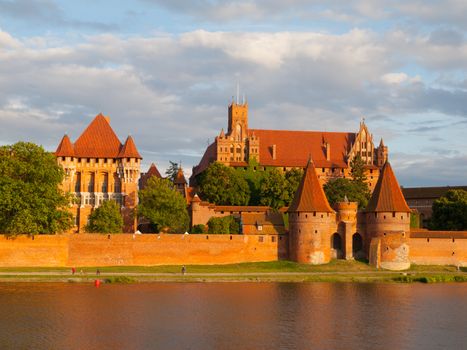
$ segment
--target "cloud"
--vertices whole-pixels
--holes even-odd
[[[53,151],[66,131],[74,141],[94,116],[100,112],[110,116],[112,126],[122,141],[131,132],[143,156],[146,167],[154,160],[163,171],[169,160],[182,161],[186,168],[198,163],[205,148],[227,123],[227,107],[238,79],[249,100],[249,123],[252,128],[323,130],[357,132],[359,119],[364,115],[376,139],[410,140],[417,133],[419,145],[433,146],[431,139],[439,133],[427,122],[427,118],[412,119],[411,114],[437,113],[459,122],[467,117],[467,91],[458,83],[452,85],[448,79],[440,87],[406,69],[406,62],[416,62],[417,67],[428,66],[429,55],[439,44],[430,42],[429,36],[397,31],[382,35],[370,30],[354,29],[340,34],[313,32],[225,32],[196,30],[179,34],[161,33],[150,36],[89,35],[72,44],[59,37],[45,36],[25,40],[0,30],[0,42],[7,50],[0,50],[0,142],[10,143],[26,139],[42,144]],[[447,141],[438,145],[440,151],[453,149],[446,142],[455,138],[446,121],[442,137]],[[464,152],[456,156],[463,158],[467,144],[461,138],[456,146]],[[453,165],[448,171],[456,178],[463,165]],[[434,72],[441,74],[452,69],[440,63]],[[409,42],[418,43],[423,50],[419,52],[410,48]],[[452,50],[451,45],[437,48],[442,53]],[[418,160],[429,160],[432,155],[422,154]],[[403,166],[400,172],[408,174],[412,171]]]

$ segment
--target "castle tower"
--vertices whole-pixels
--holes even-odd
[[[233,137],[234,141],[238,142],[243,140],[247,137],[248,127],[248,105],[245,101],[243,104],[238,104],[239,101],[231,103],[228,109],[228,130],[227,134]]]
[[[91,212],[105,200],[114,200],[121,206],[125,224],[124,232],[134,232],[135,224],[133,212],[137,202],[137,184],[139,176],[140,162],[141,158],[131,137],[129,137],[123,146],[110,125],[110,119],[104,115],[98,114],[73,144],[67,135],[63,137],[55,153],[58,164],[62,166],[65,172],[65,177],[61,186],[64,191],[69,192],[76,198],[70,210],[75,218],[75,231],[83,232]]]
[[[307,165],[302,180],[291,204],[288,210],[289,216],[289,259],[300,263],[321,264],[329,262],[331,258],[331,233],[336,229],[335,216],[335,212],[331,209],[317,176],[313,162],[310,160]]]
[[[338,232],[333,235],[339,234],[342,242],[342,257],[347,260],[349,260],[362,257],[363,253],[360,243],[361,241],[361,235],[357,231],[357,218],[358,202],[349,202],[347,199],[342,202],[337,203],[335,207],[337,214]],[[337,259],[339,257],[336,253]]]
[[[389,162],[386,162],[384,165],[372,196],[365,211],[366,231],[366,246],[369,253],[370,261],[374,265],[389,269],[396,270],[405,269],[410,266],[408,240],[410,236],[410,209],[407,204]],[[380,259],[379,263],[376,262]]]
[[[385,145],[382,138],[381,138],[379,146],[375,149],[375,165],[378,165],[376,166],[381,167],[387,162],[388,158],[388,147],[386,146]]]
[[[122,184],[123,206],[122,213],[125,225],[124,230],[126,232],[134,232],[136,227],[137,220],[133,209],[138,203],[138,186],[140,175],[140,161],[142,158],[137,149],[132,137],[128,136],[117,157],[121,160],[119,168],[120,176],[122,180]]]
[[[186,192],[187,182],[184,175],[183,171],[181,167],[179,167],[178,171],[174,180],[174,184],[177,191],[180,192],[186,199]]]

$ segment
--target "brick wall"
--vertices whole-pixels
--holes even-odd
[[[178,264],[221,264],[245,262],[274,261],[287,257],[287,237],[280,235],[178,235],[172,234],[150,235],[139,235],[125,234],[109,235],[89,234],[77,235],[43,235],[32,238],[23,235],[12,240],[0,235],[0,266],[106,266],[117,265],[132,266]]]

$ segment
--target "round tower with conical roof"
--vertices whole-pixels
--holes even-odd
[[[410,222],[410,215],[411,211],[406,202],[390,164],[386,162],[383,167],[374,191],[365,211],[366,231],[366,245],[370,260],[374,265],[388,269],[395,270],[407,269],[410,265],[409,254]],[[376,257],[381,261],[376,261]]]
[[[335,213],[330,206],[318,179],[313,162],[310,160],[307,165],[302,180],[291,204],[288,210],[289,216],[289,256],[290,260],[302,263],[319,264],[328,263],[331,258],[331,233],[335,231],[336,225]]]

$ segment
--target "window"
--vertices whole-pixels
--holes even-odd
[[[258,239],[259,242],[263,242],[264,241],[264,237],[263,236],[259,236]]]

